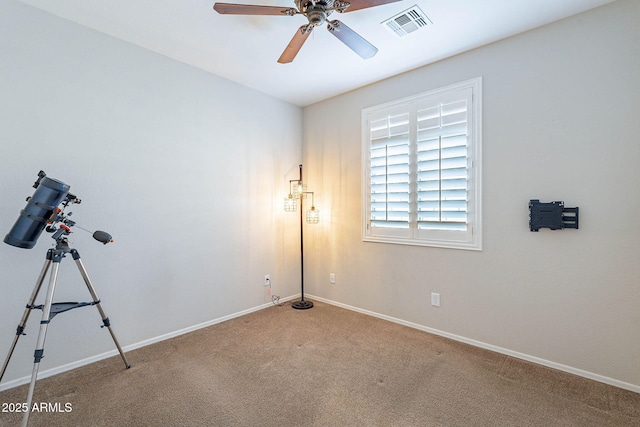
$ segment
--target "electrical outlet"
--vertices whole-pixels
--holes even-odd
[[[330,283],[335,284],[336,282],[336,277],[335,273],[330,273]]]
[[[438,293],[431,293],[431,305],[434,306],[439,307],[440,305],[440,294]]]
[[[270,275],[265,275],[264,278],[264,286],[271,286],[270,277]]]

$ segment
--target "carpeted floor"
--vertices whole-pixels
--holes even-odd
[[[37,382],[34,402],[48,402],[61,411],[32,414],[30,426],[323,426],[334,427],[349,426],[640,426],[640,394],[631,392],[453,341],[389,322],[322,303],[316,303],[314,309],[298,311],[289,306],[273,307],[127,353],[132,369],[125,370],[118,356]],[[26,385],[0,393],[0,402],[22,402],[27,395]],[[19,425],[22,414],[0,412],[0,426]]]

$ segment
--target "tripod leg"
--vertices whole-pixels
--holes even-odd
[[[53,256],[53,264],[46,296],[37,342],[36,349],[34,353],[34,363],[30,385],[27,398],[27,409],[24,414],[22,426],[27,426],[29,418],[31,410],[34,391],[40,362],[43,357],[45,340],[50,317],[51,307],[56,284],[60,262],[63,256],[62,252]]]
[[[1,371],[0,372],[0,381],[1,381],[5,373],[14,350],[20,337],[24,334],[24,329],[31,311],[34,307],[35,301],[41,288],[42,284],[50,266],[53,253],[53,249],[50,249],[47,253],[47,257],[34,289],[28,302],[24,313],[16,331],[16,334]]]
[[[97,308],[103,322],[103,326],[107,328],[125,365],[126,369],[131,368],[122,349],[111,327],[109,319],[101,306],[100,301],[92,284],[89,278],[86,270],[80,258],[78,251],[72,248],[71,253],[85,282],[93,300],[94,304]]]

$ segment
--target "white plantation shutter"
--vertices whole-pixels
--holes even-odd
[[[370,224],[373,227],[409,228],[410,218],[410,159],[409,116],[408,112],[398,113],[391,113],[371,120],[370,127]]]
[[[416,120],[417,132],[417,227],[421,229],[466,230],[467,226],[468,178],[468,160],[467,139],[469,122],[467,113],[471,95],[469,90],[456,93],[444,100],[436,100],[418,108]]]
[[[407,99],[363,110],[363,197],[363,240],[375,241],[473,249],[480,249],[480,102],[480,78]]]

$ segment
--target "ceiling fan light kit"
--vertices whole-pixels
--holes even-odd
[[[291,16],[302,13],[309,22],[298,29],[278,60],[279,63],[291,63],[315,27],[327,23],[328,31],[362,58],[367,59],[372,57],[377,53],[378,49],[342,22],[338,20],[327,21],[328,16],[335,11],[339,13],[344,13],[400,1],[401,0],[353,0],[349,2],[337,0],[295,0],[296,8],[226,3],[215,3],[213,9],[221,14]]]

